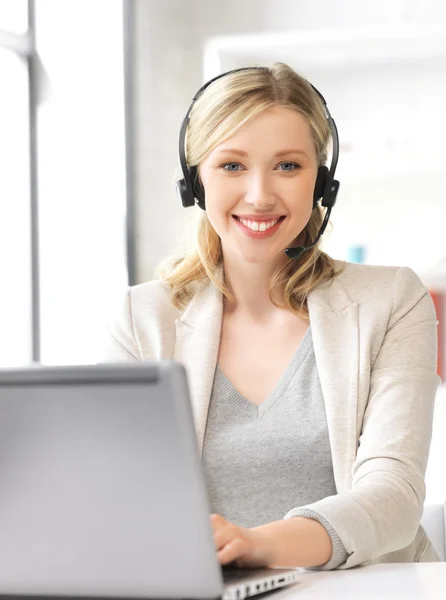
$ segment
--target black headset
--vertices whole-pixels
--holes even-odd
[[[310,246],[284,249],[289,258],[298,258],[302,252],[315,246],[324,232],[328,223],[331,211],[335,204],[339,188],[339,181],[334,179],[339,153],[339,139],[336,124],[331,116],[324,98],[320,92],[311,84],[310,84],[322,102],[330,129],[333,144],[331,164],[329,169],[326,165],[319,166],[313,197],[313,211],[322,197],[321,206],[327,208],[324,220],[314,242]],[[255,69],[269,72],[268,67],[245,67],[232,70],[217,76],[205,83],[195,95],[183,121],[179,137],[179,154],[181,167],[184,177],[176,183],[177,193],[184,207],[190,207],[197,204],[202,210],[206,210],[205,203],[205,193],[198,177],[197,167],[188,167],[185,155],[185,139],[190,113],[196,101],[206,88],[215,81],[229,74],[245,70],[251,70]]]

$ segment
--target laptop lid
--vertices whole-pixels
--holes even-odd
[[[208,499],[201,469],[184,367],[172,360],[134,365],[121,364],[78,367],[43,367],[0,371],[0,594],[30,594],[45,595],[210,598],[220,597],[223,588],[221,572],[216,556],[209,516]]]

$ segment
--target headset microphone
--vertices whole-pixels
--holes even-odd
[[[286,248],[285,253],[289,258],[293,259],[297,259],[303,252],[312,248],[316,246],[319,240],[324,232],[330,216],[331,208],[329,208],[325,216],[323,224],[321,228],[318,233],[314,242],[307,246],[294,247]]]
[[[285,249],[285,253],[289,258],[293,259],[297,259],[303,252],[312,248],[315,247],[319,240],[322,234],[322,228],[321,228],[314,242],[307,246],[293,247],[287,248]]]
[[[330,129],[333,146],[331,163],[330,168],[324,165],[319,167],[313,195],[313,211],[318,205],[319,200],[321,200],[321,206],[327,209],[325,215],[324,220],[315,240],[308,246],[291,247],[285,249],[286,255],[292,259],[296,259],[305,251],[312,248],[318,243],[326,228],[332,209],[335,204],[339,188],[339,181],[334,179],[339,153],[339,140],[336,125],[330,114],[325,100],[321,93],[311,84],[310,85],[322,102],[325,113]],[[230,73],[245,70],[255,69],[269,71],[267,67],[244,67],[218,75],[203,85],[194,97],[181,126],[179,141],[179,150],[180,162],[183,174],[183,178],[176,183],[176,189],[183,206],[188,207],[198,205],[202,210],[206,210],[205,199],[205,193],[197,175],[197,167],[187,165],[185,154],[185,139],[190,113],[195,102],[205,89],[216,80]]]

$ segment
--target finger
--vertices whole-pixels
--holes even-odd
[[[225,565],[235,560],[244,554],[244,543],[240,538],[236,538],[227,544],[224,548],[217,552],[217,557],[221,565]]]
[[[232,524],[219,515],[211,515],[211,525],[214,532],[218,531],[223,528],[230,527]]]
[[[232,528],[223,526],[215,530],[213,536],[215,545],[217,550],[219,550],[232,541],[236,536],[236,532]]]
[[[210,515],[211,523],[214,526],[220,526],[226,523],[226,521],[221,515],[213,513],[213,514]]]

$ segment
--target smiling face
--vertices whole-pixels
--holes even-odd
[[[275,106],[265,110],[251,119],[231,137],[216,146],[199,167],[200,178],[205,191],[206,210],[209,221],[221,239],[223,254],[225,258],[230,256],[247,262],[267,262],[274,265],[285,256],[283,250],[290,245],[306,226],[312,213],[313,196],[318,167],[315,147],[308,122],[297,112],[281,106]]]

